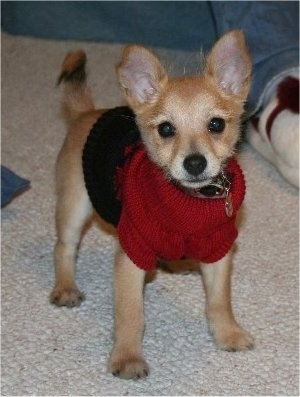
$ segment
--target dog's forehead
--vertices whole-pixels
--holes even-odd
[[[225,117],[228,112],[226,101],[223,100],[216,90],[207,84],[204,78],[198,77],[191,77],[174,79],[169,82],[164,99],[163,106],[166,112],[175,117],[179,116],[184,113],[185,117],[189,117],[191,121],[196,118],[206,118],[210,116],[222,115]]]

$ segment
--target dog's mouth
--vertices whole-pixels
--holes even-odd
[[[226,196],[227,192],[230,187],[230,182],[228,178],[223,170],[221,170],[220,173],[215,176],[208,178],[199,178],[191,180],[177,181],[173,182],[182,189],[186,193],[190,195],[195,197],[216,198],[221,198]]]
[[[204,177],[199,177],[191,179],[187,179],[179,180],[177,181],[179,185],[185,188],[190,189],[188,188],[195,189],[196,189],[204,187],[208,185],[213,181],[214,177],[206,177],[202,176]]]

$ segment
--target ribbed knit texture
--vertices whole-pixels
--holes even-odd
[[[144,148],[140,146],[132,155],[131,159],[127,162],[122,173],[121,187],[122,211],[118,227],[119,240],[123,248],[132,261],[139,267],[148,271],[155,267],[157,258],[168,260],[177,260],[184,257],[210,263],[217,261],[223,257],[231,247],[238,234],[235,224],[236,214],[242,203],[245,193],[245,183],[242,171],[236,161],[232,157],[225,171],[232,181],[231,189],[233,205],[233,215],[229,218],[225,213],[225,198],[212,199],[192,197],[166,179],[162,170],[150,161]]]

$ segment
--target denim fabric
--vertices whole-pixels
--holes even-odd
[[[30,182],[25,179],[20,177],[6,167],[1,165],[1,208],[10,202],[14,197],[20,193],[25,189],[29,187]]]
[[[218,36],[231,29],[240,28],[244,30],[254,62],[254,77],[249,99],[249,113],[255,112],[259,103],[259,99],[268,82],[283,71],[299,65],[299,1],[159,1],[155,2],[139,1],[118,1],[108,2],[104,1],[34,2],[22,2],[1,1],[2,17],[1,24],[3,29],[13,34],[17,34],[58,39],[73,39],[128,43],[137,42],[145,45],[167,47],[175,49],[198,50],[202,45],[205,51],[210,47]]]
[[[254,75],[252,87],[249,97],[248,106],[248,110],[250,114],[256,112],[260,96],[270,80],[285,70],[299,65],[299,2],[293,1],[212,1],[211,5],[215,20],[217,31],[219,36],[225,32],[232,29],[239,28],[243,30],[246,36],[248,45],[253,58],[254,66]]]
[[[2,12],[1,25],[3,30],[13,34],[54,39],[70,40],[85,40],[124,43],[138,43],[150,46],[156,46],[176,49],[199,50],[200,45],[206,50],[212,45],[216,38],[216,33],[209,2],[189,1],[39,1],[1,1]]]

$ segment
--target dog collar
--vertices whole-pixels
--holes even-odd
[[[203,187],[197,189],[193,189],[185,188],[184,191],[191,196],[200,198],[217,199],[225,198],[225,205],[224,203],[226,213],[228,217],[231,217],[233,212],[233,208],[230,189],[231,187],[230,177],[225,174],[224,170],[222,170],[219,175],[218,175],[207,185]]]

